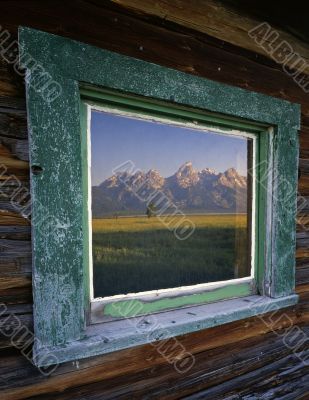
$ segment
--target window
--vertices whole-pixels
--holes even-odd
[[[50,365],[55,358],[60,362],[101,354],[230,322],[294,304],[298,301],[294,291],[295,253],[295,230],[299,112],[298,105],[259,94],[224,85],[28,28],[20,28],[21,64],[27,71],[27,105],[30,140],[33,244],[34,316],[36,340],[34,351],[35,362],[39,365]],[[56,95],[44,97],[39,84],[46,75],[55,83]]]
[[[256,174],[254,162],[257,149],[257,134],[243,130],[218,128],[213,120],[211,129],[207,124],[207,118],[203,113],[185,112],[162,105],[154,116],[141,100],[134,99],[135,107],[129,110],[121,96],[114,96],[114,104],[111,103],[111,92],[106,99],[101,92],[101,102],[91,103],[91,93],[87,91],[83,103],[87,108],[90,132],[83,134],[89,138],[88,153],[91,181],[91,194],[89,200],[92,212],[91,221],[90,243],[93,271],[90,289],[93,293],[91,321],[96,323],[112,317],[117,318],[139,315],[257,293],[255,257],[250,245],[255,239],[255,224],[252,215],[256,203],[251,180]],[[138,305],[131,310],[128,304],[132,304],[132,300],[138,301]],[[167,117],[168,112],[175,115]]]

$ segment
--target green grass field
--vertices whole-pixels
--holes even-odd
[[[218,215],[191,215],[187,217],[195,224],[195,232],[187,239],[182,241],[177,239],[172,231],[166,228],[157,216],[149,218],[143,217],[94,219],[92,223],[93,231],[93,257],[95,297],[101,297],[149,290],[160,289],[231,279],[250,275],[247,271],[247,226],[246,215],[216,214]],[[235,265],[238,265],[238,273],[235,277]]]

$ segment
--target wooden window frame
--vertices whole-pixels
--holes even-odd
[[[86,195],[87,210],[91,210],[91,199],[89,179],[91,173],[90,168],[90,119],[92,110],[111,112],[120,115],[130,115],[171,124],[193,129],[210,130],[214,132],[251,139],[253,140],[254,154],[253,161],[254,165],[251,172],[255,181],[257,165],[268,160],[260,160],[259,148],[266,145],[265,141],[269,134],[262,125],[256,125],[220,117],[200,110],[191,110],[187,108],[174,107],[170,104],[150,101],[140,98],[104,90],[81,89],[82,144],[85,149],[82,154],[88,154],[88,157],[83,159],[83,169],[85,184],[88,188]],[[93,298],[92,272],[89,279],[90,289],[90,305],[89,316],[90,323],[99,323],[114,319],[133,317],[178,308],[218,301],[225,299],[242,297],[260,293],[261,289],[258,284],[258,273],[259,269],[258,254],[263,254],[264,243],[257,243],[257,247],[253,252],[250,262],[251,273],[248,277],[188,286],[179,288],[155,290],[125,295],[111,296],[107,298]],[[86,220],[84,230],[89,227],[89,257],[86,262],[85,269],[92,267],[91,234],[91,212]],[[260,229],[255,222],[255,218],[252,218],[253,226],[252,238],[256,238]],[[252,217],[259,203],[259,193],[255,193]],[[262,214],[262,206],[260,211],[256,211],[257,216]],[[259,223],[261,228],[264,224],[261,217]],[[254,192],[259,191],[259,185],[256,185]]]
[[[34,325],[36,339],[34,347],[34,362],[40,366],[52,364],[51,354],[60,362],[92,356],[190,332],[248,317],[295,304],[298,298],[295,292],[295,232],[298,154],[299,105],[260,94],[229,86],[114,53],[71,40],[28,28],[20,28],[21,66],[27,69],[26,90],[30,147],[32,210]],[[85,101],[112,100],[120,96],[132,102],[141,100],[153,111],[161,107],[177,115],[192,112],[207,119],[208,126],[218,126],[255,132],[259,140],[257,159],[261,162],[257,172],[259,185],[256,191],[258,199],[255,216],[257,223],[255,252],[258,256],[256,281],[258,293],[246,293],[247,297],[233,298],[214,303],[194,305],[194,313],[190,313],[186,307],[155,313],[156,323],[145,323],[145,316],[132,314],[131,318],[89,325],[90,292],[89,273],[89,229],[87,191],[87,146],[85,135],[87,120]],[[42,92],[38,88],[38,82],[42,75],[42,69],[61,87],[61,95],[52,101],[42,98]],[[42,232],[42,225],[34,222],[46,220],[46,212],[51,222]],[[289,193],[286,185],[280,183],[281,176],[289,183]],[[281,201],[288,196],[290,201],[283,206]],[[26,55],[30,55],[34,63],[28,64]]]

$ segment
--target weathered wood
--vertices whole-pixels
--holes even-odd
[[[156,347],[149,345],[137,347],[133,350],[128,349],[123,351],[79,361],[79,363],[67,363],[60,366],[48,380],[44,379],[39,373],[33,374],[23,383],[21,388],[12,389],[8,392],[3,391],[2,393],[7,395],[9,399],[16,399],[25,398],[34,393],[42,395],[49,392],[51,388],[55,388],[59,391],[76,386],[80,381],[84,384],[88,384],[119,376],[128,374],[133,372],[142,371],[148,368],[154,368],[166,363],[166,359],[163,354],[157,351]],[[305,308],[304,312],[300,307],[295,307],[288,309],[268,314],[262,319],[258,317],[229,324],[188,335],[179,338],[181,345],[193,354],[219,347],[223,344],[235,344],[240,341],[260,336],[278,328],[289,327],[294,324],[308,323],[309,319]],[[14,386],[14,379],[10,386]]]
[[[116,377],[109,374],[107,366],[106,374],[89,382],[87,386],[77,387],[86,383],[82,376],[86,373],[94,378],[103,372],[103,365],[91,366],[91,360],[88,360],[88,365],[79,365],[79,378],[75,385],[77,389],[68,391],[63,385],[64,378],[69,378],[68,370],[60,366],[52,378],[45,380],[27,361],[20,358],[18,368],[14,362],[17,358],[8,357],[8,361],[2,366],[2,375],[7,378],[2,393],[6,395],[7,400],[27,398],[29,392],[25,387],[33,379],[45,386],[45,390],[37,386],[34,393],[48,399],[47,393],[52,393],[61,399],[78,398],[83,395],[91,394],[96,398],[104,399],[115,398],[129,398],[135,394],[141,398],[149,393],[155,398],[179,398],[179,396],[228,381],[232,378],[264,367],[272,363],[274,359],[286,362],[286,358],[292,350],[283,344],[282,337],[274,333],[270,333],[263,336],[240,340],[237,345],[233,344],[228,344],[205,351],[196,354],[194,367],[185,374],[179,374],[172,365],[165,361],[161,367],[161,375],[157,374],[156,360],[157,356],[155,350],[149,353],[145,348],[144,357],[144,368],[134,373],[134,367],[131,363],[136,363],[136,359],[130,362],[131,375],[127,370],[125,374],[120,364],[121,373]],[[20,389],[8,390],[16,378],[16,372],[21,385]],[[273,374],[279,370],[273,367]],[[263,372],[258,376],[263,380]],[[71,376],[71,386],[75,377]],[[64,390],[66,390],[63,395],[58,394]]]
[[[0,107],[3,102],[3,97],[12,98],[19,98],[24,99],[24,89],[23,78],[17,74],[14,70],[12,65],[10,65],[4,60],[2,56],[0,58],[0,74],[1,78],[0,83],[0,100]],[[9,100],[6,104],[7,107],[15,101]],[[16,40],[16,36],[12,35],[12,41]],[[19,100],[22,102],[24,100]]]
[[[225,383],[189,396],[185,397],[186,400],[203,400],[209,398],[216,400],[223,399],[242,398],[249,396],[254,399],[266,398],[271,400],[275,400],[285,395],[284,399],[297,399],[298,395],[302,395],[309,391],[308,376],[308,368],[301,362],[297,356],[293,354],[282,359],[271,362],[269,365],[233,379]]]
[[[269,53],[266,52],[251,39],[248,34],[249,31],[259,25],[264,21],[235,13],[234,10],[214,0],[207,0],[207,2],[200,0],[192,0],[189,8],[187,0],[179,0],[173,3],[165,0],[150,1],[140,0],[111,0],[114,2],[137,12],[155,16],[207,34],[229,43],[233,44],[265,56],[269,57]],[[280,37],[278,44],[283,40],[287,41],[300,56],[309,62],[309,45],[286,32],[276,28]],[[98,0],[92,0],[99,7],[102,3]],[[286,64],[292,66],[292,60]],[[309,72],[308,66],[305,72]]]
[[[309,251],[308,247],[304,248],[298,248],[296,252],[296,257],[299,258],[308,258],[309,256]]]
[[[62,394],[57,393],[57,398],[62,400],[72,398],[79,399],[85,396],[91,396],[91,398],[118,399],[133,398],[158,398],[175,399],[203,388],[210,387],[230,380],[249,371],[256,370],[262,368],[275,359],[282,359],[288,355],[290,350],[285,347],[279,337],[269,334],[266,342],[260,338],[253,340],[247,340],[241,341],[241,346],[236,348],[228,345],[206,352],[200,353],[195,356],[195,365],[189,373],[182,375],[177,373],[171,365],[165,364],[162,368],[162,376],[157,376],[154,369],[149,369],[138,373],[107,380],[86,386],[81,386],[69,391],[66,391]],[[51,388],[51,395],[44,395],[44,399],[52,399],[56,394],[55,388]],[[198,372],[202,369],[204,372],[202,375]]]
[[[232,45],[210,36],[178,25],[169,26],[166,20],[156,19],[154,23],[141,19],[139,15],[128,15],[123,7],[110,8],[108,2],[93,5],[84,0],[72,3],[64,3],[59,0],[45,0],[44,5],[36,0],[29,0],[25,3],[3,0],[0,5],[3,9],[5,20],[2,25],[13,33],[17,33],[18,25],[31,26],[37,29],[65,36],[103,48],[170,67],[200,76],[267,94],[302,104],[302,115],[309,115],[309,105],[307,101],[307,95],[282,70],[280,66],[254,53]],[[76,17],[73,31],[69,22],[73,13]]]
[[[32,289],[30,284],[24,287],[15,287],[7,288],[3,290],[0,290],[0,302],[10,304],[31,303],[32,301]]]
[[[20,347],[25,346],[29,343],[33,342],[33,319],[31,311],[28,313],[18,314],[15,309],[17,308],[16,306],[10,311],[11,315],[5,315],[0,317],[0,349],[15,347],[20,346]],[[14,337],[7,334],[7,332],[18,332],[20,329],[20,335],[16,334]],[[5,334],[1,333],[5,328]]]
[[[0,109],[4,111],[8,111],[8,109],[17,109],[17,110],[25,112],[26,108],[26,105],[24,97],[18,98],[20,97],[16,97],[8,96],[10,95],[4,96],[0,95]],[[1,82],[2,80],[3,79],[1,75]]]
[[[309,159],[304,159],[300,158],[299,161],[299,165],[300,173],[305,175],[309,175]]]
[[[26,115],[24,111],[17,111],[13,110],[8,112],[7,110],[0,113],[0,133],[1,137],[6,137],[22,139],[26,139],[28,135],[27,130],[27,126]]]
[[[298,183],[298,189],[299,193],[303,196],[309,196],[309,175],[301,175],[301,176]]]
[[[28,193],[30,193],[29,188],[29,179],[28,172],[29,164],[26,173],[25,170],[21,170],[23,174],[20,174],[20,170],[16,168],[16,175],[10,173],[6,166],[1,172],[5,171],[5,174],[2,174],[0,178],[0,198],[2,202],[3,210],[6,211],[11,210],[9,211],[18,212],[18,201],[23,199],[27,199]],[[22,167],[24,167],[24,163],[23,161]],[[12,206],[15,210],[13,211]],[[3,204],[6,203],[6,206]]]
[[[1,273],[0,282],[0,292],[12,288],[31,288],[31,275],[32,271],[31,248],[31,241],[19,240],[14,236],[15,240],[5,239],[0,239],[0,269]],[[22,232],[25,232],[25,228],[28,229],[28,235],[29,233],[29,227],[24,227]],[[1,226],[0,231],[1,233]]]
[[[297,268],[296,273],[296,285],[307,284],[309,284],[309,269],[307,265],[305,267],[301,268]]]
[[[209,380],[215,385],[229,381],[238,374],[242,377],[249,371],[259,369],[261,392],[240,380],[233,386],[225,386],[228,393],[221,398],[237,399],[240,392],[248,398],[268,398],[285,396],[289,386],[293,392],[286,398],[294,399],[308,398],[302,383],[302,378],[295,375],[297,368],[289,368],[287,359],[280,370],[275,368],[271,376],[263,368],[264,362],[271,364],[273,358],[284,358],[283,353],[274,351],[274,345],[269,336],[264,334],[263,325],[256,325],[256,320],[248,320],[245,324],[230,324],[227,330],[216,330],[186,337],[184,343],[188,351],[193,351],[199,358],[197,368],[191,376],[185,375],[183,380],[173,373],[173,368],[163,360],[159,362],[155,349],[145,347],[118,354],[113,357],[97,357],[79,362],[81,376],[75,366],[66,364],[59,367],[57,378],[41,378],[35,368],[12,348],[0,353],[0,368],[1,384],[8,383],[7,387],[16,399],[37,395],[37,399],[61,398],[65,399],[146,398],[163,398],[168,395],[176,398],[206,388],[208,379],[217,375],[219,381]],[[309,125],[308,121],[309,99],[293,81],[284,75],[279,66],[256,54],[175,24],[148,16],[128,13],[120,8],[106,10],[102,2],[79,1],[74,3],[58,1],[29,1],[25,2],[15,1],[4,1],[0,2],[1,14],[1,24],[5,24],[13,33],[21,24],[56,33],[105,48],[219,81],[302,103],[303,113],[303,125],[300,137],[302,159],[309,159]],[[6,64],[0,63],[0,108],[0,132],[8,132],[7,138],[27,139],[22,79]],[[297,260],[297,281],[301,304],[288,314],[295,323],[309,323],[309,310],[302,307],[309,303],[307,273],[309,269],[309,258],[299,256]],[[20,235],[29,231],[29,226],[19,224],[26,220],[15,214],[6,214],[1,217],[0,236],[4,239],[27,240],[29,237],[14,237],[14,229],[27,229],[15,234]],[[16,304],[31,301],[31,286],[1,290],[0,299]],[[17,255],[13,253],[0,266],[0,272],[7,261],[6,275],[21,273],[14,270]],[[11,195],[16,189],[16,183],[12,182],[4,187],[4,194]],[[298,247],[306,249],[306,236],[299,236]],[[12,116],[13,108],[18,112],[10,120],[8,116],[1,122],[1,113]],[[186,12],[190,16],[195,10],[186,3]],[[249,335],[253,340],[247,347],[243,339]],[[303,226],[297,226],[300,233],[306,234]],[[224,348],[223,343],[228,343],[231,336],[232,344]],[[269,348],[260,347],[259,343],[270,344]],[[3,208],[9,210],[11,204],[7,202]],[[285,371],[283,382],[279,371]],[[145,2],[146,6],[153,6],[154,2]],[[6,399],[6,393],[1,392],[1,397]],[[307,208],[302,210],[309,217]],[[266,388],[262,379],[266,377]],[[205,349],[209,343],[211,350]],[[8,129],[6,120],[11,124]],[[67,390],[60,396],[62,389]],[[18,386],[17,392],[11,392]],[[24,184],[29,179],[25,176]],[[204,365],[209,360],[209,367]],[[72,23],[74,17],[74,30]]]
[[[19,225],[28,226],[30,225],[30,221],[27,219],[26,219],[18,214],[14,214],[6,212],[2,212],[0,211],[1,216],[0,221],[0,225],[9,226],[9,225],[14,226]]]
[[[23,276],[12,276],[8,277],[1,277],[0,280],[0,291],[3,290],[13,288],[27,287],[31,286],[31,277]]]
[[[19,159],[25,161],[29,161],[29,148],[28,141],[26,140],[21,140],[13,138],[3,137],[0,138],[0,143],[1,143],[10,150],[11,153]]]
[[[30,226],[9,226],[11,225],[6,226],[0,225],[0,239],[22,240],[30,240],[31,233],[31,229]]]

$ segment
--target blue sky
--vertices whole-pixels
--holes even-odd
[[[92,111],[91,122],[91,165],[92,185],[97,185],[112,175],[112,170],[121,164],[129,160],[133,161],[137,169],[145,171],[156,168],[164,178],[175,173],[179,166],[188,161],[193,162],[193,167],[199,170],[205,168],[212,168],[221,173],[232,166],[245,176],[247,167],[247,140],[234,137],[157,123],[125,117],[98,111]]]

